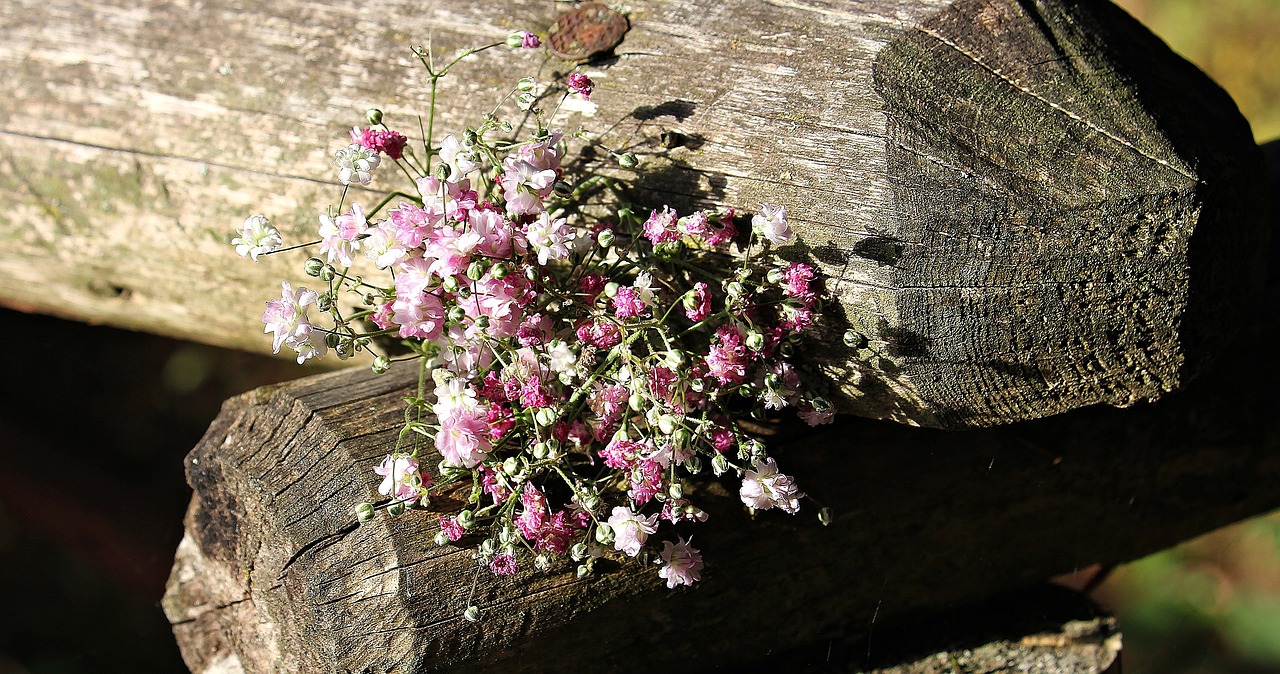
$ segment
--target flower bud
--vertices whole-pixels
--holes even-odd
[[[680,482],[673,482],[668,488],[668,495],[673,499],[680,499],[683,495],[683,488]]]
[[[449,309],[447,316],[450,323],[461,323],[466,317],[465,311],[460,306],[454,306]]]
[[[733,281],[726,285],[726,292],[733,298],[739,298],[745,294],[745,287],[741,282]]]
[[[524,268],[524,274],[527,280],[531,281],[535,281],[538,279],[539,273],[538,269],[533,266],[529,266]]]
[[[479,260],[475,260],[468,266],[466,274],[468,278],[474,281],[477,281],[482,278],[487,270],[485,264]]]
[[[537,99],[534,94],[526,92],[517,97],[517,105],[520,110],[525,111],[530,111]]]
[[[455,276],[448,276],[443,279],[441,286],[446,292],[455,293],[459,290],[459,284]]]
[[[722,454],[716,454],[712,461],[712,465],[713,471],[716,476],[720,476],[729,470],[730,466],[727,458]]]
[[[703,467],[703,462],[701,457],[697,455],[687,458],[684,465],[687,471],[691,474],[696,474],[700,473]]]
[[[513,530],[509,527],[502,527],[498,532],[498,540],[505,546],[511,543],[513,536]]]
[[[634,168],[638,165],[638,159],[634,153],[630,152],[624,152],[620,153],[613,153],[613,156],[621,167],[629,169]]]
[[[322,260],[318,258],[312,257],[307,260],[304,264],[304,270],[307,275],[313,277],[318,277],[326,263]]]
[[[615,297],[620,288],[620,284],[610,281],[605,286],[604,293],[607,297],[611,299]]]
[[[479,544],[478,550],[481,555],[487,558],[492,556],[495,551],[495,542],[491,539],[486,539]]]
[[[754,351],[758,351],[763,348],[765,341],[764,335],[758,331],[752,330],[747,333],[745,340],[745,343],[747,347]]]
[[[599,246],[603,248],[608,248],[613,246],[615,240],[615,236],[612,229],[605,229],[598,232],[596,239]]]
[[[365,114],[365,118],[368,123],[372,125],[378,125],[382,123],[383,115],[381,110],[374,108],[369,108]]]
[[[326,345],[330,348],[336,348],[340,341],[340,337],[337,333],[330,332],[325,335],[325,339]]]
[[[372,372],[375,374],[383,374],[389,370],[390,365],[390,361],[385,355],[380,355],[375,358],[372,367]]]
[[[843,343],[850,348],[859,348],[865,345],[867,341],[865,336],[855,330],[849,329],[843,335]]]
[[[658,420],[658,427],[662,434],[667,435],[674,433],[678,426],[678,419],[670,415],[662,415]]]
[[[327,292],[318,294],[316,302],[317,309],[322,312],[326,312],[333,306],[333,297]]]
[[[558,197],[566,198],[572,195],[574,187],[566,181],[560,180],[553,183],[553,191]]]
[[[464,529],[469,530],[473,528],[475,524],[475,517],[473,512],[469,510],[462,510],[458,516],[458,522],[462,525]]]
[[[481,615],[479,608],[474,605],[469,605],[463,613],[463,618],[469,622],[479,622]]]
[[[537,87],[536,79],[532,77],[525,77],[518,81],[516,88],[522,92],[527,93],[535,91]]]
[[[490,321],[489,317],[485,315],[480,315],[474,322],[475,326],[480,329],[484,330],[488,328],[490,324]]]
[[[607,524],[599,523],[595,533],[595,537],[597,541],[604,545],[609,545],[613,543],[615,539],[615,535],[611,526]]]
[[[811,403],[816,411],[821,412],[827,412],[832,410],[833,406],[829,399],[821,396],[814,398]]]
[[[832,512],[830,507],[821,507],[818,513],[818,519],[823,526],[829,526],[832,520]]]
[[[534,444],[532,452],[535,459],[542,460],[546,458],[548,454],[548,448],[546,442],[539,442]]]
[[[766,275],[766,279],[770,285],[779,285],[786,278],[783,270],[775,267],[775,268],[770,269]]]
[[[469,148],[475,145],[478,141],[478,136],[477,131],[473,128],[467,127],[463,134],[463,145]]]
[[[644,399],[639,393],[634,393],[629,396],[628,405],[632,411],[639,412],[644,408]]]
[[[784,341],[779,346],[779,354],[785,358],[791,358],[794,354],[794,345],[788,341]]]
[[[576,574],[577,578],[580,579],[587,577],[591,574],[591,567],[586,564],[582,564],[577,567]]]
[[[510,266],[504,262],[499,261],[490,266],[489,271],[490,276],[497,280],[501,280],[507,277],[510,270]]]
[[[552,564],[552,559],[547,553],[543,553],[536,556],[533,563],[536,569],[540,571],[545,571],[549,570]]]
[[[550,426],[555,422],[557,414],[550,408],[539,408],[534,414],[534,418],[538,425],[545,427]]]
[[[331,264],[326,264],[320,269],[319,278],[324,281],[330,281],[334,279],[337,273],[335,268]]]
[[[572,546],[570,550],[570,557],[575,561],[579,561],[588,556],[588,548],[586,543],[580,541]]]
[[[435,536],[433,540],[436,545],[440,546],[444,546],[449,545],[450,541],[447,535],[443,531],[439,531]]]
[[[369,503],[361,503],[355,507],[355,513],[358,521],[362,523],[369,521],[374,518],[375,512],[374,507]]]
[[[683,427],[676,429],[672,436],[672,440],[676,447],[686,447],[692,442],[693,436],[691,432],[687,429]]]
[[[441,181],[446,181],[450,176],[452,172],[451,166],[445,162],[441,162],[435,166],[432,172],[434,177]]]
[[[504,473],[511,475],[515,473],[519,466],[516,457],[509,457],[502,463],[502,469]]]
[[[403,514],[406,509],[405,503],[402,501],[395,501],[388,505],[387,510],[388,515],[392,517],[397,517]]]
[[[778,391],[782,386],[782,377],[775,373],[770,373],[764,377],[765,386],[772,391]]]

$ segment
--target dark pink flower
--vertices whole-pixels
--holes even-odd
[[[509,554],[499,554],[494,556],[490,564],[490,569],[495,575],[506,576],[514,575],[517,570],[517,563],[515,557]]]
[[[709,316],[711,311],[710,294],[708,291],[708,284],[704,282],[697,282],[692,290],[690,295],[686,296],[685,307],[686,316],[691,320],[696,322],[704,320]]]
[[[439,519],[442,531],[450,541],[456,541],[462,538],[465,533],[465,530],[458,520],[456,516],[440,516]]]
[[[568,82],[568,86],[571,92],[579,94],[586,100],[589,100],[592,91],[594,87],[594,82],[587,76],[577,72],[569,74]]]

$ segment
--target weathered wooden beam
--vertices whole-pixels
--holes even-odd
[[[1097,402],[1124,406],[1174,390],[1218,348],[1220,334],[1247,315],[1256,299],[1261,171],[1247,125],[1223,92],[1115,6],[1088,0],[819,0],[774,4],[712,0],[654,0],[632,8],[630,29],[614,58],[587,68],[600,84],[592,103],[562,115],[565,128],[595,128],[607,145],[633,147],[644,159],[638,195],[683,206],[785,203],[835,296],[819,353],[827,373],[842,383],[844,410],[924,426],[982,426],[1042,416]],[[0,303],[248,349],[267,349],[256,314],[305,254],[251,266],[235,258],[225,241],[247,213],[266,212],[296,241],[308,238],[317,214],[336,194],[328,158],[366,107],[376,106],[407,128],[426,105],[426,91],[407,47],[428,40],[442,53],[493,41],[514,29],[547,27],[560,5],[520,0],[404,5],[389,0],[204,2],[187,7],[160,1],[16,0],[0,19],[0,195],[8,205],[0,215]],[[534,70],[549,80],[569,64],[524,53],[494,51],[465,65],[445,97],[444,128],[475,120],[502,88]],[[851,351],[839,342],[849,325],[869,337],[868,348]]]
[[[997,429],[945,432],[851,418],[808,436],[794,437],[776,454],[807,492],[834,509],[836,518],[824,529],[810,513],[793,518],[771,512],[750,522],[732,491],[710,482],[693,497],[712,519],[692,532],[708,559],[702,584],[690,591],[667,592],[653,570],[622,563],[582,580],[565,571],[500,580],[477,567],[466,550],[435,547],[435,518],[426,512],[357,526],[350,506],[377,497],[370,467],[392,446],[411,372],[398,371],[382,378],[351,372],[324,375],[230,400],[186,464],[195,493],[164,605],[192,671],[440,671],[465,665],[465,671],[691,671],[755,659],[792,645],[865,632],[873,622],[929,612],[1094,564],[1131,560],[1219,526],[1280,506],[1280,436],[1264,386],[1280,373],[1280,364],[1268,340],[1280,326],[1280,313],[1273,306],[1246,326],[1249,339],[1230,345],[1238,367],[1215,368],[1174,396],[1124,410],[1094,407]],[[484,620],[472,625],[459,616],[469,602],[484,607]]]

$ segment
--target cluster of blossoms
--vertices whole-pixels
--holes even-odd
[[[783,207],[763,204],[744,233],[734,211],[679,213],[666,205],[645,215],[621,202],[616,185],[600,175],[578,180],[565,171],[567,138],[542,126],[542,111],[532,104],[519,106],[535,115],[539,130],[519,139],[493,114],[459,136],[423,139],[421,158],[403,135],[386,127],[376,110],[335,156],[339,182],[368,184],[392,161],[414,180],[412,193],[393,193],[372,208],[340,205],[319,215],[318,256],[306,261],[305,272],[326,284],[319,292],[282,283],[282,297],[268,302],[263,319],[276,351],[288,346],[301,362],[334,351],[339,358],[384,350],[399,337],[421,369],[419,392],[411,398],[398,445],[374,469],[386,511],[397,516],[409,508],[430,509],[432,494],[464,489],[463,509],[438,515],[437,544],[473,543],[479,562],[497,575],[512,575],[527,564],[546,571],[568,557],[586,575],[600,556],[619,555],[653,563],[669,587],[695,584],[704,568],[701,554],[686,535],[657,540],[663,530],[688,530],[709,517],[694,501],[690,478],[704,470],[740,476],[739,497],[751,509],[796,512],[804,495],[758,440],[746,435],[737,420],[790,406],[813,426],[832,421],[831,403],[807,389],[791,356],[819,315],[820,291],[811,266],[777,257],[776,250],[794,241]],[[240,254],[253,257],[282,250],[280,237],[262,216],[252,216],[234,242]],[[575,71],[562,95],[589,96],[595,84]],[[517,49],[539,46],[533,34],[516,33],[505,43]],[[351,271],[360,263],[385,272],[385,285]],[[436,71],[425,58],[432,87],[458,60]],[[393,356],[385,352],[374,359],[374,371],[387,371]],[[374,503],[356,508],[362,522],[376,515]],[[441,457],[435,466],[424,465],[428,444]],[[340,298],[351,292],[359,308],[345,310]],[[330,318],[325,328],[312,322],[311,309]],[[634,156],[615,152],[623,166],[634,165]],[[523,80],[512,95],[529,91]]]

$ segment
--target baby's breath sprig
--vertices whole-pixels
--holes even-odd
[[[333,352],[341,359],[372,351],[374,372],[386,372],[394,360],[419,360],[418,390],[406,399],[405,422],[392,450],[374,469],[384,501],[356,505],[359,521],[433,507],[431,497],[447,490],[466,495],[459,511],[438,514],[438,545],[474,543],[478,561],[496,575],[511,575],[527,565],[544,572],[569,559],[586,575],[604,555],[660,560],[658,574],[672,588],[701,580],[703,557],[683,534],[658,542],[659,532],[685,530],[707,520],[686,487],[708,464],[716,477],[732,472],[740,478],[739,496],[748,509],[796,512],[805,496],[760,441],[747,434],[738,421],[793,406],[809,424],[827,423],[834,416],[829,402],[809,392],[792,361],[795,346],[819,317],[820,293],[813,268],[776,257],[775,250],[795,241],[782,205],[760,204],[738,262],[728,254],[740,236],[735,211],[679,213],[667,205],[644,213],[626,202],[622,183],[611,176],[570,174],[563,162],[571,138],[546,126],[535,102],[546,96],[591,96],[596,83],[580,72],[570,73],[561,92],[523,78],[478,123],[435,143],[437,97],[441,80],[468,56],[499,46],[536,50],[539,38],[523,31],[437,65],[430,48],[413,51],[429,74],[430,108],[417,122],[421,152],[376,109],[365,114],[368,126],[351,129],[351,143],[333,155],[342,191],[337,204],[319,214],[318,240],[289,248],[265,216],[249,216],[232,242],[240,255],[254,259],[304,246],[319,247],[303,270],[326,285],[319,291],[282,283],[281,297],[268,302],[262,319],[277,351],[287,346],[301,362]],[[369,209],[347,201],[350,183],[371,184],[389,160],[412,186],[389,191]],[[501,114],[510,106],[538,126],[521,137]],[[636,167],[636,155],[624,149],[608,152],[625,169]],[[441,459],[434,468],[426,464],[428,444]],[[480,620],[480,608],[468,605],[465,618]],[[387,342],[392,335],[401,339],[404,353]],[[328,319],[312,322],[312,310]]]

